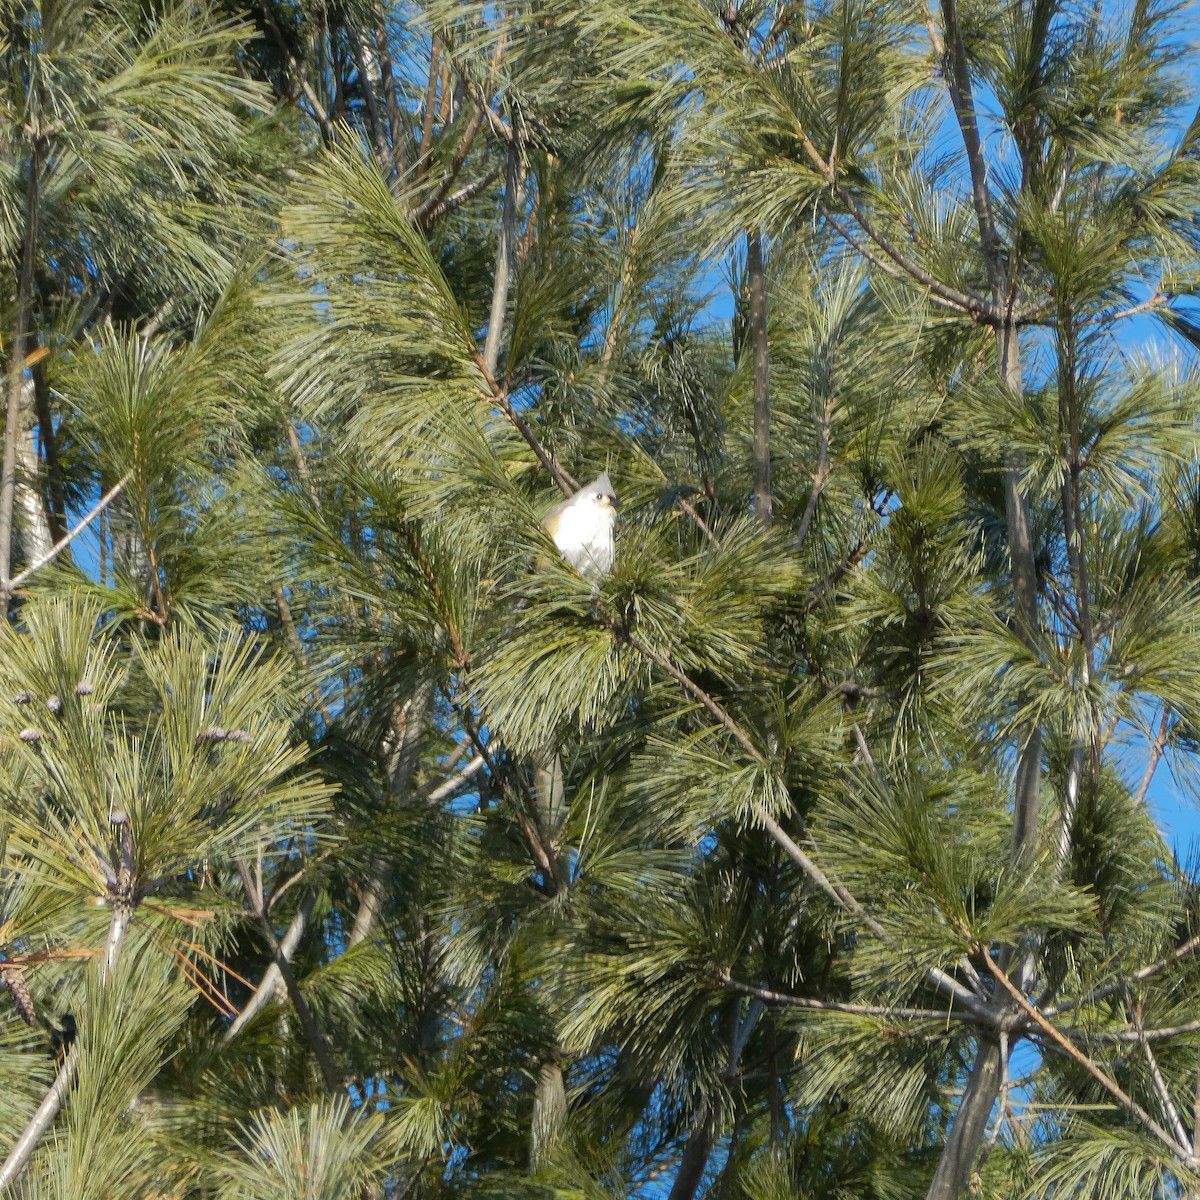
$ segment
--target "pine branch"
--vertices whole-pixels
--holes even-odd
[[[760,1000],[767,1004],[804,1009],[900,1020],[963,1021],[979,1025],[981,1017],[974,1012],[872,1005],[859,1003],[825,1001],[783,993],[733,980],[727,973],[719,973],[717,977],[728,989]]]
[[[11,595],[29,579],[32,575],[58,557],[108,506],[121,492],[131,477],[128,473],[114,487],[110,489],[67,535],[61,539],[39,559],[25,568],[6,583],[0,580],[0,594]]]
[[[1166,1130],[1113,1080],[1049,1021],[1036,1007],[1031,1004],[998,965],[986,948],[981,948],[987,967],[998,983],[1027,1017],[1044,1032],[1054,1046],[1078,1065],[1186,1167],[1194,1171],[1198,1164],[1190,1148],[1177,1142]]]
[[[840,908],[854,916],[871,932],[883,940],[888,940],[886,930],[870,915],[844,886],[830,879],[818,865],[788,834],[761,802],[755,802],[752,811],[774,841],[808,878]],[[627,630],[622,629],[602,607],[601,613],[609,629],[662,670],[713,715],[757,764],[766,767],[767,759],[729,713],[664,655],[644,645]],[[926,977],[933,988],[992,1024],[996,1021],[989,1006],[939,968],[929,968]]]
[[[501,388],[478,349],[472,346],[470,350],[471,357],[483,378],[492,399],[503,412],[533,451],[565,497],[570,498],[579,487],[579,483],[560,466],[543,446],[513,404],[506,390]]]
[[[317,1025],[313,1014],[299,989],[295,975],[278,939],[264,906],[261,882],[253,880],[243,858],[234,859],[251,908],[251,913],[258,921],[276,966],[282,978],[290,1000],[303,1028],[307,1042],[319,1064],[326,1087],[332,1093],[340,1090],[340,1080],[324,1038]]]
[[[268,966],[258,987],[242,1011],[227,1028],[222,1038],[222,1045],[229,1045],[260,1010],[274,998],[283,982],[283,975],[274,959]],[[280,944],[280,953],[289,964],[306,930],[316,898],[316,890],[308,887]]]
[[[995,304],[973,292],[963,292],[947,285],[899,249],[875,224],[842,183],[836,183],[834,190],[854,219],[880,250],[910,277],[938,299],[984,323],[995,325],[1003,321],[1003,315]]]
[[[981,250],[991,278],[994,294],[998,301],[1003,289],[1002,267],[985,162],[978,127],[973,92],[962,32],[958,19],[957,0],[941,0],[945,41],[945,72],[952,104],[959,127],[969,166],[974,204],[981,237]]]
[[[1200,947],[1200,933],[1188,939],[1166,956],[1140,968],[1128,976],[1120,977],[1115,981],[1092,990],[1082,997],[1064,1002],[1056,1006],[1045,1007],[1043,1011],[1047,1017],[1054,1017],[1078,1007],[1096,1002],[1114,994],[1130,984],[1145,981],[1159,974],[1182,959],[1191,955]]]
[[[18,1181],[38,1145],[49,1130],[65,1102],[77,1074],[79,1063],[79,1047],[77,1041],[70,1046],[46,1095],[12,1148],[0,1169],[0,1196]],[[106,982],[116,965],[132,915],[132,909],[123,901],[113,901],[111,915],[100,976],[102,984]]]

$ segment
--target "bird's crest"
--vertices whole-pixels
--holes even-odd
[[[583,490],[595,495],[607,495],[615,498],[615,491],[607,472],[604,472]]]

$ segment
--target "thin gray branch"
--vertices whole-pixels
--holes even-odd
[[[39,559],[24,569],[17,576],[6,582],[0,581],[0,591],[10,595],[32,575],[60,555],[105,509],[123,490],[131,476],[127,475],[108,491],[72,530]]]

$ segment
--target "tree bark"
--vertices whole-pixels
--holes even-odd
[[[966,1191],[990,1115],[999,1095],[1002,1075],[1000,1043],[981,1040],[977,1057],[927,1195],[927,1200],[956,1200]],[[1029,505],[1020,482],[1025,463],[1020,455],[1011,452],[1005,459],[1004,478],[1007,529],[1018,632],[1026,640],[1033,638],[1037,628],[1037,576]],[[1031,723],[1018,730],[1018,753],[1014,791],[1014,812],[1010,859],[1015,864],[1031,861],[1036,851],[1040,797],[1042,736],[1039,725]],[[1017,326],[1010,324],[997,329],[999,368],[1003,379],[1015,396],[1024,394]],[[1028,987],[1036,967],[1036,953],[1026,952],[1021,957],[1016,984],[1021,989]],[[1007,998],[996,992],[991,1006],[998,1015],[1007,1005]],[[1011,959],[1013,947],[1004,951],[1003,962]]]
[[[228,1027],[222,1039],[223,1046],[229,1044],[263,1007],[273,1000],[283,983],[282,973],[274,958],[264,973],[261,983],[242,1011]],[[285,961],[290,964],[308,923],[316,897],[316,889],[308,888],[294,917],[280,943],[280,950]]]
[[[385,108],[391,151],[392,166],[395,176],[403,176],[406,168],[406,154],[404,126],[397,94],[395,73],[389,46],[387,16],[384,6],[380,3],[375,7],[377,43],[379,51],[379,62],[385,97]]]
[[[17,460],[21,435],[26,350],[30,328],[38,229],[41,144],[35,141],[31,154],[26,195],[25,227],[19,261],[15,319],[8,373],[3,455],[0,467],[0,619],[7,617],[9,594],[5,585],[11,577],[11,561]]]
[[[558,1139],[567,1116],[567,1100],[564,1075],[558,1063],[551,1061],[542,1065],[535,1095],[531,1134],[531,1163],[535,1170],[544,1162],[546,1154]]]
[[[384,123],[384,114],[381,113],[377,97],[377,87],[382,81],[379,59],[366,31],[359,26],[348,31],[352,52],[359,77],[359,82],[367,112],[367,123],[373,145],[381,165],[390,163],[390,153]]]
[[[422,132],[417,154],[416,171],[418,180],[427,173],[432,145],[433,129],[436,112],[437,90],[440,76],[439,65],[441,42],[440,34],[434,32],[432,39],[429,72],[423,107]]]
[[[684,1148],[668,1200],[691,1200],[695,1196],[702,1181],[712,1149],[713,1137],[713,1122],[706,1099],[701,1099],[695,1114],[693,1129]]]
[[[1007,538],[1009,546],[1018,629],[1024,641],[1031,642],[1037,630],[1037,574],[1029,505],[1021,480],[1025,465],[1023,456],[1011,452],[1006,458],[1004,474]],[[1041,731],[1034,723],[1020,730],[1011,855],[1014,864],[1035,852],[1040,798]],[[997,331],[999,368],[1005,383],[1016,399],[1024,395],[1018,328],[1010,323]]]
[[[1010,315],[995,325],[998,370],[1002,380],[1017,400],[1024,394],[1018,327],[1010,314],[1019,265],[1015,251],[1006,263],[996,226],[972,90],[969,65],[955,0],[941,0],[945,37],[943,67],[969,167],[982,253],[992,286],[992,309]],[[991,1111],[999,1095],[1002,1075],[1001,1051],[998,1042],[982,1041],[926,1200],[955,1200],[966,1191]],[[1037,634],[1037,575],[1029,504],[1023,488],[1024,457],[1012,450],[1004,458],[1005,519],[1015,600],[1014,615],[1018,634],[1029,643]],[[1018,729],[1013,824],[1010,859],[1014,865],[1031,861],[1036,852],[1040,798],[1042,737],[1040,727],[1033,721]],[[1038,954],[1028,941],[1023,947],[1003,947],[1000,967],[1005,970],[1015,950],[1021,955],[1015,985],[1023,992],[1033,979]],[[1010,1001],[996,989],[990,1006],[998,1016]]]
[[[768,315],[761,231],[752,231],[747,238],[747,264],[751,338],[753,353],[753,484],[755,513],[764,524],[769,524],[772,516],[772,504],[770,462],[770,407]]]
[[[263,898],[256,888],[245,863],[238,859],[237,866],[249,902],[266,940],[274,962],[280,973],[289,998],[301,1024],[307,1042],[318,1062],[327,1090],[335,1093],[340,1087],[340,1079],[329,1052],[327,1044],[316,1022],[313,1012],[303,997],[294,974],[275,933],[269,915],[265,912]]]
[[[968,1187],[976,1158],[984,1137],[988,1120],[1000,1090],[1002,1075],[1002,1058],[999,1040],[981,1040],[963,1098],[956,1113],[927,1195],[928,1200],[958,1200]]]
[[[402,804],[406,799],[417,763],[417,752],[432,702],[432,688],[423,684],[413,696],[407,710],[398,714],[394,722],[395,745],[388,770],[390,797],[393,804]],[[348,939],[348,947],[353,948],[370,936],[382,909],[391,875],[391,867],[384,857],[378,855],[372,863],[367,881],[360,895],[360,901]]]
[[[48,554],[55,542],[45,499],[39,486],[40,474],[35,429],[34,402],[34,387],[32,379],[23,379],[18,424],[16,476],[15,483],[16,507],[20,513],[18,532],[25,561],[29,563],[38,561]]]
[[[546,884],[557,896],[567,891],[568,883],[558,855],[557,835],[566,817],[564,775],[561,756],[552,744],[532,756],[535,810],[537,822],[536,836],[540,841],[551,869]],[[561,1061],[557,1057],[541,1064],[531,1123],[531,1163],[535,1171],[556,1141],[566,1121],[568,1106],[565,1075]]]
[[[495,377],[504,327],[504,317],[507,306],[518,209],[521,188],[519,148],[514,140],[508,147],[505,192],[501,226],[498,238],[493,291],[489,321],[482,358],[491,374]]]

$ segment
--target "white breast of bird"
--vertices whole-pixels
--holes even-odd
[[[614,545],[613,528],[616,515],[612,507],[590,499],[568,506],[560,517],[553,538],[563,558],[585,578],[594,582],[612,571],[614,563]]]

